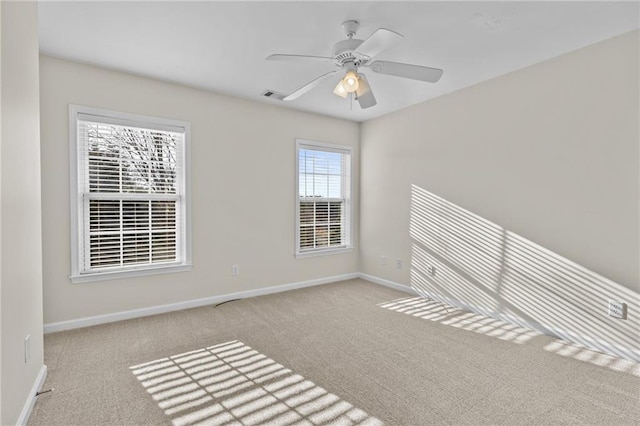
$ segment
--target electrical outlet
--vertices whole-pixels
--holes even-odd
[[[609,316],[620,319],[627,319],[627,306],[624,302],[609,300]]]
[[[232,264],[232,276],[238,276],[239,274],[239,266],[238,264],[234,264],[233,266]]]
[[[386,265],[386,256],[382,255],[381,254],[379,261],[381,265]]]
[[[24,362],[27,363],[30,359],[31,355],[30,340],[30,335],[27,335],[24,340]]]
[[[398,269],[402,269],[402,261],[401,259],[397,259],[396,262],[396,268]]]
[[[429,266],[428,269],[428,271],[431,276],[435,276],[436,274],[436,267],[434,266]]]

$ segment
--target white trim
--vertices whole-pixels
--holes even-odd
[[[215,304],[235,299],[246,298],[276,293],[318,285],[342,281],[358,278],[358,273],[346,274],[310,280],[233,293],[181,302],[101,315],[59,322],[44,324],[44,334],[124,320],[169,312]]]
[[[120,111],[75,104],[69,104],[69,109],[70,113],[81,114],[80,118],[76,115],[73,120],[77,118],[86,120],[93,116],[99,121],[106,120],[113,124],[124,125],[128,125],[146,128],[147,127],[165,131],[181,132],[185,131],[187,127],[190,127],[190,123],[182,120],[144,115]]]
[[[78,228],[81,215],[79,211],[78,182],[78,157],[77,152],[78,140],[77,115],[81,107],[77,105],[69,104],[69,111],[68,133],[69,139],[69,174],[70,228],[70,243],[71,265],[71,275],[77,274],[80,269],[80,265],[79,256],[81,244],[80,239],[80,233]]]
[[[391,281],[360,272],[358,275],[358,277],[364,280],[377,284],[398,290],[412,295],[417,296],[418,294],[414,289],[409,286],[404,285]]]
[[[295,157],[294,161],[295,169],[295,177],[294,182],[295,228],[294,257],[301,258],[344,253],[351,251],[355,246],[353,235],[353,188],[354,184],[353,171],[354,156],[353,155],[354,147],[347,145],[339,145],[313,141],[299,138],[295,140]],[[299,185],[300,180],[299,173],[300,168],[299,159],[299,152],[301,148],[305,149],[331,152],[348,155],[348,168],[349,182],[344,188],[344,197],[337,200],[344,201],[344,212],[345,216],[344,233],[347,244],[338,248],[323,248],[306,251],[300,251],[300,201],[333,201],[337,199],[329,198],[319,199],[311,197],[300,198],[299,193],[300,190]]]
[[[298,253],[295,253],[295,257],[299,259],[313,257],[340,254],[354,251],[352,247],[341,247],[339,248],[332,248],[318,249],[306,251]]]
[[[47,366],[43,364],[34,382],[29,394],[28,398],[25,403],[16,423],[18,426],[26,425],[28,421],[36,401],[36,393],[41,390],[47,376]]]
[[[185,129],[184,123],[177,120],[159,118],[120,112],[80,106],[76,117],[78,121],[88,121],[92,122],[97,121],[108,124],[131,127],[142,129],[151,129],[159,131],[163,131],[177,133],[184,133]],[[86,111],[94,111],[97,113],[84,112]]]
[[[464,302],[457,299],[453,299],[437,294],[427,294],[431,299],[459,308],[534,330],[546,335],[551,335],[554,337],[579,344],[595,350],[604,352],[640,363],[640,348],[630,348],[591,337],[579,335],[575,333],[560,329],[543,325],[535,321],[526,320],[512,315],[494,311]],[[411,287],[391,281],[363,273],[358,273],[359,278],[414,295],[425,297]]]
[[[187,272],[192,269],[192,264],[181,264],[165,266],[159,264],[151,266],[147,266],[136,268],[132,268],[129,270],[107,271],[102,271],[98,273],[91,273],[75,275],[69,277],[73,283],[82,283],[93,282],[117,279],[123,279],[141,276],[145,276],[169,273]]]
[[[73,283],[81,283],[156,274],[188,271],[191,270],[192,256],[191,192],[191,123],[186,121],[129,113],[73,104],[69,104],[69,150],[70,172],[69,186],[70,202],[70,233],[71,271],[70,278]],[[179,133],[183,133],[182,156],[182,175],[180,192],[183,196],[147,194],[143,199],[159,199],[176,198],[181,204],[180,214],[184,216],[180,221],[180,228],[176,229],[179,241],[176,252],[180,254],[180,263],[176,266],[148,265],[138,268],[123,268],[119,271],[90,272],[85,274],[80,274],[81,268],[80,255],[83,244],[81,232],[78,227],[81,222],[82,212],[81,207],[84,200],[79,199],[78,188],[78,121],[92,119],[107,123],[136,127],[148,128]],[[116,199],[137,199],[141,196],[116,193]],[[106,197],[98,194],[86,197],[100,199]]]
[[[297,145],[297,150],[301,147],[312,150],[317,148],[321,148],[325,151],[343,154],[347,154],[351,155],[353,148],[348,145],[344,145],[332,144],[323,142],[313,141],[306,139],[299,138],[295,140]]]
[[[191,180],[191,122],[183,122],[185,127],[184,135],[183,158],[183,167],[184,167],[182,183],[183,185],[182,192],[184,199],[184,206],[182,222],[182,231],[184,235],[182,239],[183,246],[182,248],[184,256],[183,261],[183,265],[191,267],[192,261],[192,203]]]

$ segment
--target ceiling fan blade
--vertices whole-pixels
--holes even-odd
[[[313,56],[305,55],[281,54],[273,54],[265,58],[266,60],[277,61],[313,61],[326,62],[330,62],[334,59],[330,57]]]
[[[283,98],[283,101],[291,101],[296,99],[309,91],[315,87],[320,83],[326,79],[334,75],[338,71],[331,71],[318,77],[305,85],[294,91],[294,92]]]
[[[384,74],[428,82],[434,83],[439,80],[443,73],[442,69],[433,68],[409,64],[386,61],[374,61],[369,66],[374,72]]]
[[[365,75],[363,74],[359,74],[359,84],[358,88],[356,92],[357,99],[362,109],[365,109],[373,106],[377,104],[377,102],[369,85]]]
[[[370,58],[375,56],[395,43],[404,37],[402,34],[383,28],[379,28],[370,36],[359,45],[356,50],[357,52]]]

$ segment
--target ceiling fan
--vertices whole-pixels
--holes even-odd
[[[345,74],[333,91],[337,95],[345,98],[354,94],[362,109],[372,107],[377,103],[366,77],[363,73],[359,72],[359,68],[368,68],[377,73],[434,83],[438,81],[443,73],[442,69],[432,68],[418,65],[378,60],[370,61],[374,57],[404,37],[403,35],[385,28],[379,28],[365,40],[354,38],[360,24],[357,20],[349,20],[342,23],[347,39],[334,44],[332,57],[286,54],[273,54],[267,57],[268,60],[331,62],[340,69],[331,71],[316,78],[283,98],[284,102],[296,99],[309,91],[325,80],[333,76],[341,70],[346,70]]]

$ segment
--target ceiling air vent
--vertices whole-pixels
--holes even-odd
[[[261,94],[262,96],[273,99],[278,100],[283,100],[283,99],[286,95],[276,92],[272,90],[267,90]]]

